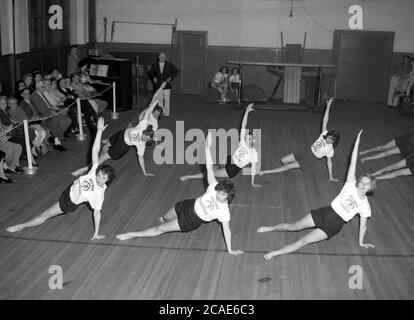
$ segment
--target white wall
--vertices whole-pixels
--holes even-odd
[[[333,29],[348,29],[348,22],[350,15],[347,10],[351,5],[358,4],[363,8],[364,30],[383,31],[395,31],[394,52],[414,52],[414,0],[294,0],[293,17],[288,19],[291,2],[287,0],[116,0],[97,0],[97,33],[98,41],[103,41],[103,18],[108,17],[107,39],[110,40],[110,27],[113,20],[148,22],[173,23],[177,17],[179,30],[199,30],[208,31],[209,45],[228,46],[269,47],[280,47],[280,32],[283,31],[284,43],[303,43],[304,32],[308,33],[306,47],[312,49],[332,49]],[[138,29],[131,31],[116,32],[115,38],[117,42],[143,42],[144,37]]]

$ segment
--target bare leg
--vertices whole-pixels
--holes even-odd
[[[376,177],[377,180],[381,180],[392,179],[401,176],[407,176],[412,175],[412,174],[409,168],[402,168],[404,169],[397,170],[390,173],[384,174]]]
[[[118,239],[123,241],[137,237],[155,237],[165,233],[172,232],[176,232],[181,231],[177,219],[176,219],[169,221],[158,226],[154,227],[141,231],[122,234],[120,234],[116,236]]]
[[[173,220],[177,218],[177,213],[176,215],[175,207],[172,207],[168,212],[158,219],[160,222],[161,223],[165,223],[169,221]]]
[[[51,218],[62,214],[63,213],[61,209],[60,208],[59,203],[56,203],[53,205],[45,211],[40,215],[25,223],[16,225],[8,228],[6,230],[11,233],[21,231],[26,228],[30,227],[34,227],[42,224],[46,221]]]
[[[358,154],[363,155],[371,152],[375,152],[384,151],[390,149],[396,146],[395,141],[395,139],[392,140],[383,145],[378,146],[373,148],[362,151]]]
[[[215,177],[222,178],[229,178],[229,177],[225,168],[216,168],[215,167],[214,172]],[[202,179],[205,177],[205,173],[200,173],[193,175],[189,175],[183,176],[179,178],[182,182],[183,181],[194,179]]]
[[[273,226],[265,226],[258,228],[257,232],[261,233],[273,231],[299,231],[301,230],[310,228],[315,227],[315,225],[312,217],[310,213],[301,219],[293,223],[289,224],[290,223],[285,223]]]
[[[267,260],[269,260],[275,256],[276,256],[293,252],[301,248],[306,245],[322,241],[327,239],[327,235],[320,229],[315,229],[297,241],[293,243],[286,246],[279,250],[270,252],[263,257]]]
[[[267,174],[276,173],[280,173],[288,171],[293,169],[297,169],[301,167],[297,161],[294,162],[288,163],[280,167],[274,169],[268,170],[264,170],[259,173],[260,176]]]
[[[370,160],[379,159],[387,157],[391,155],[401,154],[399,153],[401,153],[398,147],[392,147],[394,148],[390,149],[387,150],[372,156],[361,158],[361,162],[364,162]]]
[[[392,171],[403,168],[407,166],[406,163],[406,159],[404,159],[398,162],[388,166],[380,170],[379,170],[372,174],[372,176],[378,176],[386,172]]]

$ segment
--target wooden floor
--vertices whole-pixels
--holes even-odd
[[[55,202],[64,188],[74,180],[68,172],[85,163],[88,143],[70,138],[66,143],[70,151],[40,159],[40,172],[34,176],[14,176],[14,185],[0,185],[0,299],[327,299],[414,299],[414,181],[412,177],[403,177],[390,181],[379,181],[377,193],[370,200],[373,213],[368,223],[367,241],[377,246],[371,250],[358,247],[358,217],[347,224],[339,234],[331,240],[306,247],[298,252],[265,261],[262,255],[293,241],[306,232],[256,234],[257,227],[297,220],[314,208],[329,204],[341,189],[346,173],[349,155],[358,129],[364,128],[360,149],[380,144],[413,127],[414,116],[400,116],[398,112],[381,105],[344,102],[334,102],[329,127],[338,129],[343,135],[334,157],[334,175],[342,180],[337,183],[328,182],[325,161],[321,161],[312,169],[305,172],[293,171],[279,175],[258,177],[263,189],[252,189],[246,176],[235,177],[237,196],[231,207],[232,247],[246,251],[243,256],[231,256],[226,251],[220,225],[214,221],[189,234],[173,233],[150,239],[138,239],[122,242],[115,238],[116,234],[145,228],[155,224],[158,217],[180,200],[200,196],[204,190],[204,181],[179,182],[178,176],[199,171],[198,165],[154,165],[151,148],[145,154],[147,170],[157,174],[152,178],[143,177],[133,151],[113,164],[118,174],[117,180],[107,189],[100,231],[108,237],[92,243],[93,226],[91,212],[85,205],[75,213],[53,219],[41,226],[15,234],[7,234],[6,227],[29,219]],[[307,147],[318,136],[322,115],[317,113],[262,110],[252,112],[248,127],[262,129],[261,158],[262,169],[278,166],[280,157],[295,149]],[[160,127],[175,129],[175,120],[185,120],[185,128],[230,128],[239,126],[242,113],[231,105],[204,105],[194,96],[173,96],[172,117],[160,121]],[[62,290],[49,290],[49,268],[53,265],[62,266],[64,285]],[[356,265],[363,268],[363,290],[349,289],[350,267]],[[396,156],[359,165],[358,172],[372,172],[400,159]],[[133,112],[123,112],[120,120],[111,121],[104,138],[124,126]]]

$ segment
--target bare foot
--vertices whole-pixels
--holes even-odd
[[[116,235],[116,238],[120,239],[119,240],[123,241],[131,239],[135,237],[134,233],[124,233],[126,234],[122,234]]]
[[[25,228],[19,225],[14,225],[16,226],[12,226],[6,229],[6,231],[10,232],[11,233],[22,231]]]
[[[259,227],[257,230],[258,233],[263,233],[273,231],[273,228],[269,226],[262,226],[264,227]]]
[[[269,260],[273,258],[273,257],[277,255],[276,252],[272,251],[274,252],[271,252],[265,255],[264,258],[265,260]]]

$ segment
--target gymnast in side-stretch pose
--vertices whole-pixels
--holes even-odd
[[[260,176],[267,174],[285,172],[294,169],[299,169],[306,170],[315,164],[320,158],[327,157],[327,165],[329,176],[329,181],[339,181],[332,176],[332,159],[334,155],[334,148],[338,145],[340,138],[340,133],[335,130],[327,131],[327,126],[329,119],[329,113],[333,98],[331,99],[327,101],[327,105],[322,124],[322,132],[317,140],[313,143],[311,147],[304,150],[286,155],[281,160],[282,166],[271,170],[264,170],[259,173]]]
[[[138,161],[144,175],[147,176],[154,176],[154,174],[146,172],[144,158],[143,156],[148,142],[152,141],[155,133],[153,127],[149,123],[151,116],[158,104],[158,98],[167,83],[164,82],[154,96],[150,105],[146,110],[142,120],[141,120],[137,126],[132,126],[131,122],[125,130],[119,131],[110,137],[104,146],[101,154],[99,158],[99,164],[111,159],[117,160],[123,157],[129,150],[132,146],[136,147],[138,157]],[[88,167],[83,167],[71,173],[74,176],[82,174],[88,170]]]
[[[106,237],[99,234],[101,215],[101,210],[104,199],[104,194],[107,186],[112,182],[115,177],[115,171],[110,165],[100,165],[98,161],[102,133],[106,127],[103,118],[99,118],[97,125],[97,131],[92,150],[92,167],[88,174],[81,176],[64,190],[61,195],[58,202],[57,202],[41,214],[28,222],[9,227],[7,231],[11,233],[21,231],[26,228],[41,225],[49,219],[62,214],[73,212],[83,203],[88,203],[94,211],[93,216],[95,229],[94,234],[91,240],[98,240]]]
[[[414,176],[414,150],[405,158],[380,170],[379,170],[372,174],[377,180],[381,180],[392,179],[401,176]]]
[[[242,169],[250,163],[251,165],[251,185],[254,187],[261,187],[261,185],[255,183],[255,176],[257,172],[256,165],[258,161],[258,156],[257,151],[253,148],[253,144],[255,141],[255,137],[253,131],[246,129],[249,114],[253,109],[254,104],[250,103],[245,112],[242,123],[240,133],[240,138],[238,147],[235,152],[227,157],[225,166],[221,168],[217,166],[214,167],[214,176],[220,178],[232,178],[238,174]],[[198,173],[198,174],[182,176],[179,180],[184,181],[192,179],[203,179],[206,173]]]
[[[340,193],[332,202],[330,206],[328,206],[314,210],[297,222],[289,224],[285,223],[274,226],[267,226],[261,227],[256,231],[260,233],[272,231],[298,231],[310,228],[315,228],[315,229],[295,242],[286,246],[279,250],[268,253],[264,257],[267,261],[273,257],[295,251],[306,245],[314,243],[331,238],[341,230],[342,226],[351,220],[358,212],[360,216],[359,239],[359,246],[366,248],[374,248],[373,244],[364,243],[364,239],[367,227],[366,226],[367,219],[371,216],[371,209],[366,194],[374,191],[375,187],[375,178],[367,175],[360,177],[357,181],[355,176],[358,153],[358,148],[362,129],[358,135],[354,146],[347,176],[347,180]]]
[[[224,239],[226,244],[228,253],[235,255],[243,254],[243,251],[232,249],[230,223],[230,213],[228,205],[235,196],[235,189],[233,184],[225,180],[217,182],[214,175],[213,166],[213,162],[210,150],[212,142],[211,134],[209,132],[206,142],[206,160],[208,188],[204,194],[196,199],[180,201],[163,216],[159,218],[160,225],[141,231],[122,234],[115,236],[121,240],[126,240],[137,237],[155,237],[168,232],[189,232],[199,228],[202,224],[207,223],[215,219],[221,222],[223,230]]]
[[[390,141],[385,144],[369,149],[360,152],[360,155],[364,155],[371,152],[380,152],[378,154],[361,158],[361,162],[365,162],[365,161],[384,158],[393,155],[401,154],[403,158],[406,158],[410,153],[414,151],[414,130],[409,132],[405,133],[396,137]]]

